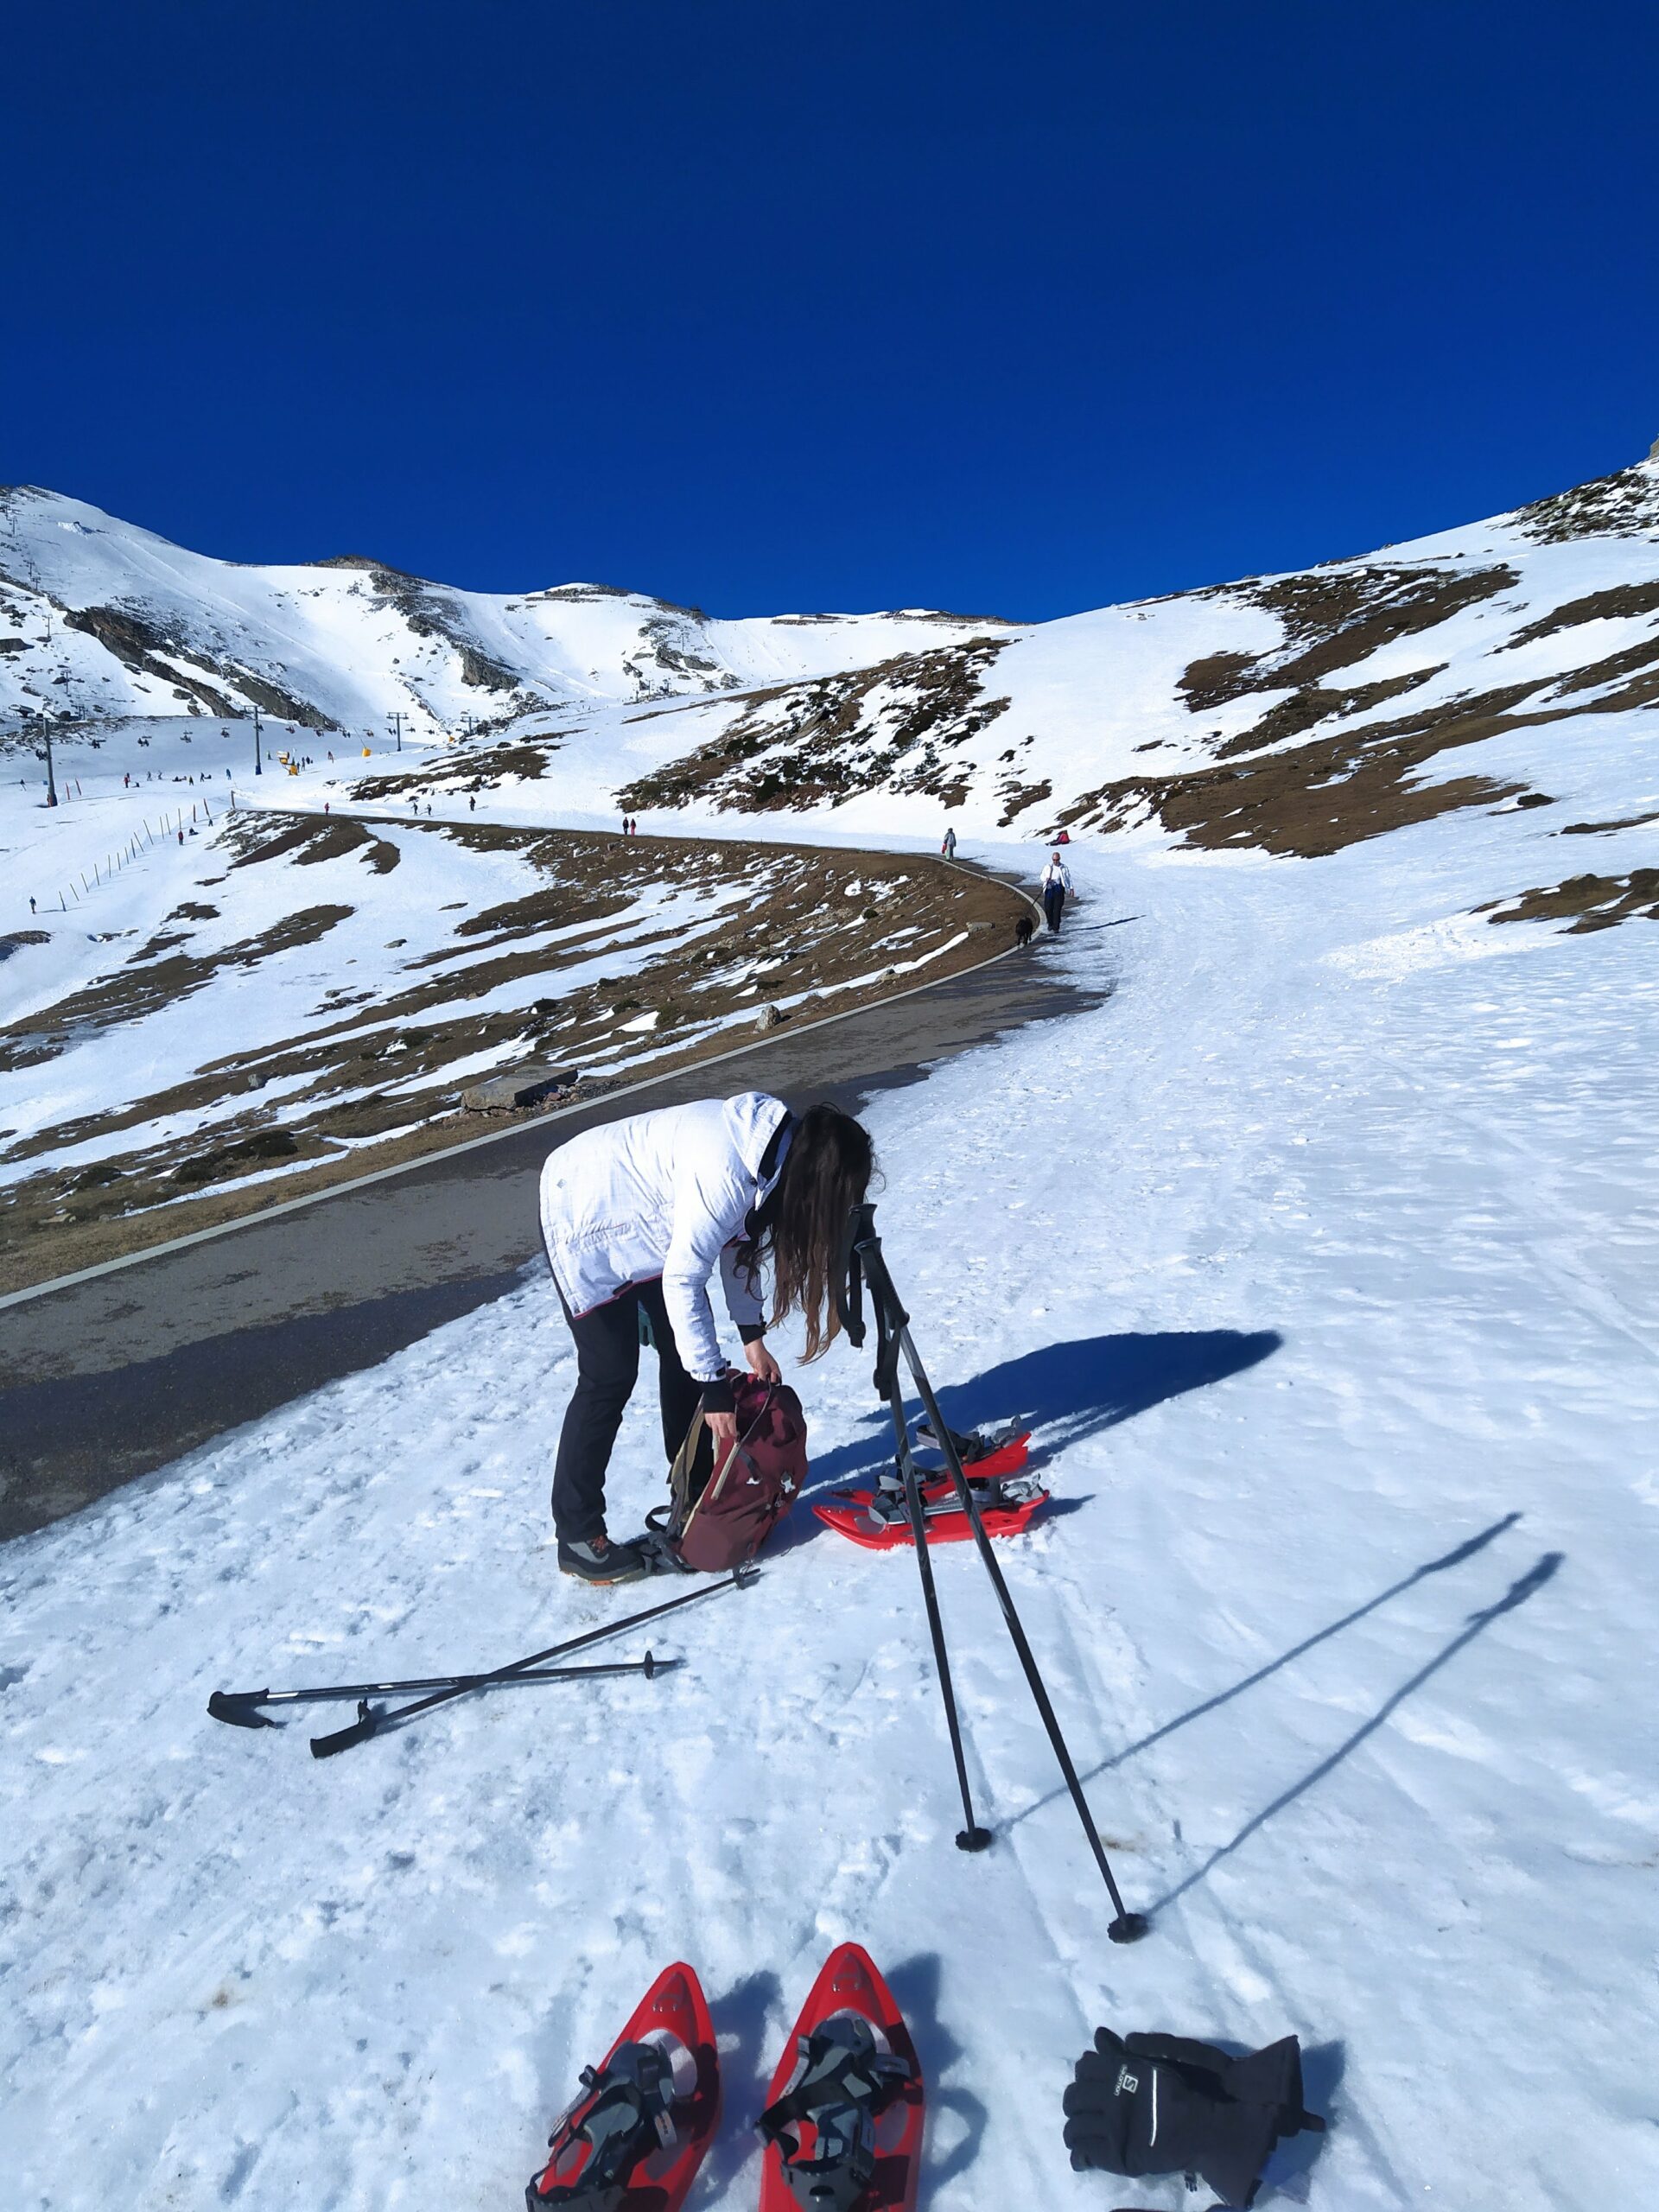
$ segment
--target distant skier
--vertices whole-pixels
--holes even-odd
[[[957,834],[953,826],[947,828],[941,847],[942,855],[949,861],[954,861],[957,842]]]
[[[36,899],[32,894],[29,900],[31,913],[33,917],[36,912]]]
[[[805,1319],[806,1359],[815,1359],[839,1332],[833,1293],[841,1237],[851,1208],[862,1200],[874,1164],[869,1136],[855,1119],[825,1103],[794,1116],[777,1097],[753,1092],[642,1114],[582,1132],[549,1156],[540,1179],[541,1225],[556,1290],[575,1343],[578,1374],[559,1440],[551,1496],[560,1570],[594,1584],[626,1583],[650,1571],[639,1547],[611,1541],[605,1528],[605,1484],[610,1453],[637,1377],[642,1333],[657,1349],[664,1450],[671,1464],[700,1406],[714,1437],[730,1441],[736,1434],[731,1371],[717,1337],[708,1288],[716,1268],[752,1372],[767,1382],[781,1379],[768,1347],[758,1268],[766,1259],[772,1276],[772,1324],[796,1311]]]
[[[1068,895],[1072,891],[1072,880],[1058,849],[1053,852],[1039,879],[1044,909],[1050,934],[1058,934],[1062,916]]]

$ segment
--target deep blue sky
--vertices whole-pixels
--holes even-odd
[[[1639,458],[1659,431],[1659,10],[1642,4],[1262,0],[1255,5],[816,0],[86,0],[6,12],[0,175],[0,480],[37,481],[92,500],[207,552],[270,561],[360,550],[444,581],[507,590],[577,577],[625,583],[726,613],[922,603],[1033,617],[1351,552],[1495,511]]]

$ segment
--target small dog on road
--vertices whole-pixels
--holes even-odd
[[[1029,944],[1033,934],[1034,924],[1030,915],[1020,915],[1014,926],[1015,946],[1022,949]]]

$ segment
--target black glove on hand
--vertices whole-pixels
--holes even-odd
[[[702,1383],[700,1403],[703,1413],[733,1413],[735,1409],[733,1376],[729,1371],[725,1376]]]

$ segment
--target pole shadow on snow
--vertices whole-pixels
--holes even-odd
[[[965,1382],[935,1386],[942,1413],[952,1427],[969,1428],[1015,1418],[1040,1426],[1042,1452],[1058,1451],[1148,1410],[1165,1401],[1228,1378],[1259,1363],[1281,1347],[1284,1338],[1275,1331],[1211,1330],[1192,1332],[1131,1332],[1056,1343],[997,1365]],[[811,1496],[842,1483],[891,1458],[891,1426],[886,1408],[876,1407],[861,1419],[870,1433],[814,1459]]]
[[[1346,1630],[1427,1578],[1467,1561],[1519,1521],[1521,1514],[1512,1511],[1443,1555],[1424,1563],[1361,1605],[1306,1637],[1230,1687],[1211,1696],[1137,1739],[1087,1771],[1081,1778],[1086,1783],[1097,1778],[1192,1722],[1199,1719],[1254,1688],[1332,1637]],[[1008,1828],[1058,1801],[1064,1792],[1053,1790],[1008,1819]]]
[[[1147,1909],[1155,1916],[1206,1878],[1217,1865],[1240,1849],[1257,1832],[1328,1775],[1386,1723],[1400,1707],[1496,1620],[1522,1605],[1553,1579],[1565,1560],[1563,1553],[1547,1553],[1496,1602],[1469,1615],[1462,1630],[1383,1701],[1377,1710],[1337,1747],[1244,1824],[1230,1841],[1214,1849],[1205,1860]]]

